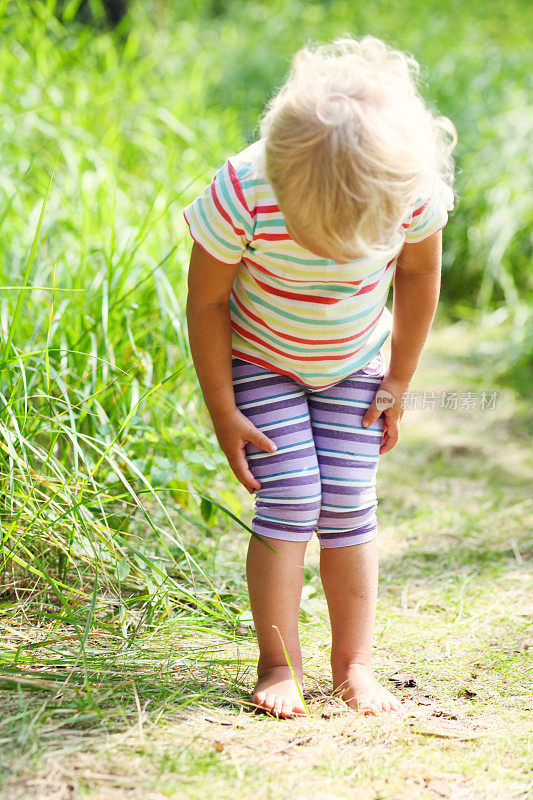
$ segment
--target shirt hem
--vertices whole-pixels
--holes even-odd
[[[331,388],[346,379],[355,372],[362,370],[379,354],[388,336],[375,348],[369,352],[366,363],[325,385],[315,386],[307,383],[295,374],[257,356],[245,353],[232,345],[231,352],[232,357],[238,358],[266,369],[291,378],[299,384],[310,391],[320,391]],[[385,360],[382,353],[383,364],[385,368]]]
[[[189,232],[194,241],[212,258],[218,262],[226,266],[234,266],[238,265],[242,260],[242,256],[238,261],[234,262],[229,262],[223,261],[215,256],[207,248],[197,237],[193,232],[191,226],[184,213],[183,215],[189,229]]]
[[[422,238],[410,240],[405,236],[405,243],[410,244],[418,243],[428,238],[443,229],[447,225],[448,219],[442,225],[430,233],[424,234]]]

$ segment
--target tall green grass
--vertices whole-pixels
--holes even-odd
[[[0,466],[2,530],[0,608],[3,617],[73,628],[83,650],[89,630],[106,630],[125,642],[141,627],[167,615],[232,632],[237,611],[220,593],[205,569],[213,529],[241,511],[240,499],[223,486],[230,474],[208,423],[189,353],[185,328],[186,264],[189,246],[183,235],[181,218],[182,194],[193,181],[208,179],[204,141],[223,141],[222,128],[237,130],[231,112],[203,121],[201,87],[208,60],[187,52],[190,28],[174,31],[173,48],[155,32],[148,40],[132,29],[124,45],[114,33],[61,24],[54,13],[54,3],[0,4],[1,52],[0,114],[2,118],[0,190],[3,198],[1,219]],[[35,650],[4,651],[4,664],[35,663]],[[171,91],[187,67],[190,84],[187,90]]]

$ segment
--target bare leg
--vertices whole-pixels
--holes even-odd
[[[334,692],[340,691],[344,700],[353,708],[371,714],[402,712],[403,708],[399,700],[377,681],[372,671],[371,652],[376,610],[378,582],[378,557],[377,540],[350,546],[334,548],[322,548],[320,564],[321,576],[329,610],[332,632],[332,643],[331,660]]]
[[[258,678],[252,697],[253,702],[277,716],[289,717],[305,713],[282,646],[279,634],[282,638],[301,689],[303,676],[303,669],[298,630],[298,616],[304,573],[304,556],[307,542],[295,542],[265,537],[261,534],[262,538],[278,552],[273,552],[253,535],[250,539],[247,560],[247,579],[251,606],[260,653],[257,670]]]

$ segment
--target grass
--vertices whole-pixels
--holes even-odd
[[[405,410],[401,443],[380,462],[380,582],[373,662],[378,676],[403,699],[408,715],[400,722],[355,716],[330,697],[327,612],[318,576],[318,544],[314,540],[308,550],[301,620],[308,719],[283,722],[247,713],[256,655],[252,630],[243,623],[232,631],[212,625],[202,631],[197,618],[163,621],[139,632],[129,648],[102,630],[88,634],[82,664],[79,645],[69,625],[3,624],[3,643],[13,650],[24,644],[22,667],[3,677],[0,701],[4,710],[0,731],[5,797],[16,799],[37,790],[44,796],[119,798],[204,797],[206,789],[222,800],[233,796],[271,798],[315,796],[337,798],[525,798],[531,789],[527,767],[531,741],[531,542],[527,532],[531,522],[531,458],[522,441],[531,416],[528,397],[493,384],[488,363],[474,357],[489,343],[471,323],[450,324],[444,317],[437,322],[413,385],[413,391],[498,391],[495,407],[489,410]],[[218,528],[211,541],[211,580],[246,612],[243,564],[248,533],[233,525]]]

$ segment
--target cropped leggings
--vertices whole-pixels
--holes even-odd
[[[275,442],[278,448],[275,453],[267,453],[251,443],[246,444],[245,452],[251,472],[262,486],[255,494],[255,512],[250,528],[259,535],[292,541],[309,541],[316,530],[321,547],[341,547],[365,542],[377,536],[377,516],[376,477],[384,427],[383,415],[367,428],[361,427],[361,421],[381,382],[384,372],[383,358],[381,352],[364,367],[330,388],[318,390],[310,388],[291,378],[238,358],[232,357],[233,385],[237,407],[259,429]]]

